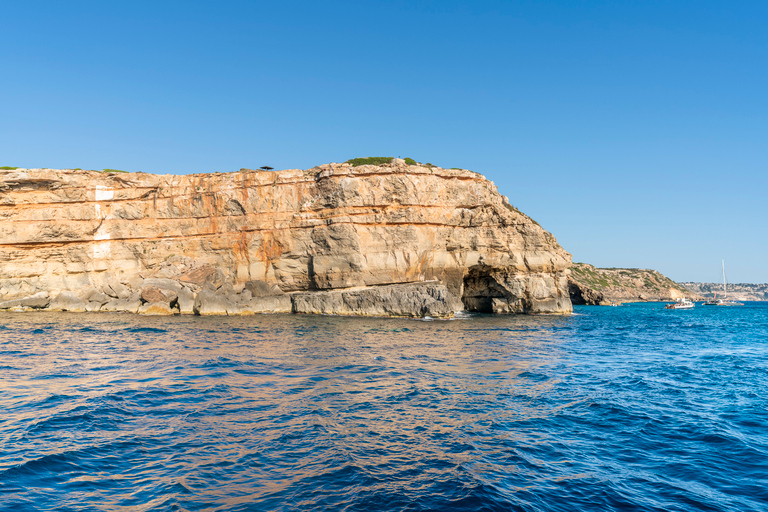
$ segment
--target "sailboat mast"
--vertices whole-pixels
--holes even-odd
[[[723,289],[724,299],[728,299],[727,298],[726,277],[724,265],[724,260],[722,260],[723,283]]]

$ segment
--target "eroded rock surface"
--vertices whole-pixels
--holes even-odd
[[[407,165],[397,160],[388,165],[353,167],[347,164],[329,164],[307,170],[255,171],[180,176],[41,169],[0,170],[0,301],[24,299],[42,291],[54,298],[48,307],[71,310],[134,310],[132,296],[148,287],[158,288],[167,299],[142,298],[141,304],[166,303],[171,311],[240,314],[272,308],[281,311],[295,310],[295,293],[369,288],[375,291],[345,295],[343,311],[368,310],[367,298],[379,296],[381,286],[434,281],[443,285],[451,308],[501,313],[562,313],[571,311],[566,274],[571,258],[547,231],[510,205],[491,182],[471,171]],[[82,290],[96,290],[90,297],[83,296]]]
[[[453,316],[454,312],[462,307],[444,285],[435,283],[412,283],[386,286],[370,287],[359,289],[301,293],[295,294],[293,298],[293,312],[298,313],[345,315],[444,318]]]

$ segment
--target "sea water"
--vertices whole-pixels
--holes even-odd
[[[146,317],[122,314],[4,313],[0,321],[0,510],[344,510],[348,511],[411,510],[626,510],[671,511],[768,510],[768,303],[749,303],[740,307],[697,307],[693,310],[664,310],[661,303],[612,307],[577,307],[573,316],[468,316],[446,321],[283,315],[244,317]]]

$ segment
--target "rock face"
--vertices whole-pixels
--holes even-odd
[[[28,298],[41,291],[53,298],[50,308],[81,310],[134,309],[138,292],[141,304],[163,303],[180,313],[206,310],[205,298],[217,312],[257,311],[271,307],[292,310],[296,293],[369,288],[376,291],[339,296],[344,311],[353,312],[382,294],[381,286],[435,281],[443,285],[447,308],[500,313],[566,313],[571,311],[566,274],[571,258],[548,232],[510,205],[491,182],[475,172],[405,164],[398,160],[383,166],[328,164],[311,169],[272,172],[245,170],[230,174],[167,175],[40,169],[0,171],[0,301]],[[444,292],[416,287],[411,292],[434,298]],[[326,299],[308,299],[302,294],[302,302],[309,310]],[[393,291],[390,295],[393,312],[404,295]],[[265,283],[243,288],[251,280]]]
[[[606,300],[604,294],[601,292],[593,289],[584,284],[581,284],[569,278],[569,293],[572,304],[577,305],[599,305],[608,304],[611,302]]]
[[[0,310],[10,309],[17,310],[42,309],[48,307],[51,301],[46,292],[40,292],[27,298],[11,300],[0,302]]]
[[[445,318],[453,316],[454,312],[462,307],[443,284],[432,283],[413,283],[355,289],[296,294],[293,298],[293,312],[298,313],[347,315]]]

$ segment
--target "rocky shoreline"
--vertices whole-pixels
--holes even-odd
[[[236,287],[230,284],[222,284],[222,273],[208,265],[195,269],[180,280],[161,278],[136,279],[129,285],[114,283],[101,289],[89,289],[79,292],[61,291],[54,298],[42,291],[29,297],[0,302],[0,311],[120,312],[148,315],[176,315],[180,314],[206,316],[217,315],[235,316],[254,315],[260,313],[291,313],[363,316],[414,317],[449,318],[461,307],[445,286],[437,282],[388,285],[354,290],[285,293],[277,286],[261,281],[249,281]],[[199,279],[189,279],[190,275]]]
[[[18,169],[0,172],[0,311],[33,310],[127,312],[143,314],[245,315],[267,312],[448,318],[460,310],[503,314],[572,312],[566,276],[571,257],[550,234],[508,202],[490,181],[472,171],[441,168],[395,160],[383,165],[326,164],[307,170],[263,171],[243,169],[239,172],[181,176],[46,169]]]

